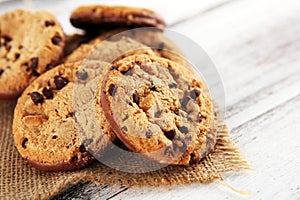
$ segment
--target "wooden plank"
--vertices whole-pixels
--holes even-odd
[[[247,121],[260,115],[262,116],[253,122],[251,126],[246,129],[234,129],[233,135],[245,156],[253,165],[256,173],[234,174],[229,174],[226,181],[232,185],[244,190],[251,190],[254,199],[295,199],[299,196],[299,185],[294,177],[300,174],[296,167],[300,160],[292,153],[300,149],[294,139],[299,138],[296,126],[291,126],[299,113],[299,96],[295,98],[285,106],[276,107],[299,94],[299,44],[299,7],[296,1],[290,1],[280,4],[276,1],[255,1],[248,2],[244,1],[228,5],[220,10],[200,16],[196,19],[174,27],[172,29],[188,34],[199,43],[206,45],[218,67],[225,86],[226,94],[231,95],[227,103],[231,105],[228,122],[232,128],[247,123]],[[130,189],[119,195],[114,199],[151,199],[156,197],[160,199],[198,199],[200,194],[207,199],[240,199],[241,197],[229,192],[218,184],[210,184],[209,186],[197,185],[186,187],[181,186],[168,188],[141,188]],[[287,127],[286,133],[292,133],[283,141],[290,146],[282,151],[279,147],[280,140],[276,141],[282,133],[276,131],[282,126]],[[290,164],[285,167],[286,162],[272,169],[277,160],[270,156],[278,153],[283,161],[285,155],[293,154],[292,159],[288,158]],[[268,160],[264,159],[264,144],[273,144],[277,146],[267,151]],[[232,14],[231,21],[224,22],[220,16],[228,16],[241,9],[240,15]],[[270,118],[279,114],[285,119],[279,123],[277,118]],[[252,126],[261,128],[246,134]],[[257,140],[260,134],[265,133],[263,139]],[[260,126],[261,121],[265,121],[269,125]],[[285,176],[287,170],[296,172]],[[272,13],[264,14],[265,10],[272,10]],[[228,30],[231,24],[238,26]],[[249,178],[253,180],[251,184],[247,183]],[[268,110],[273,110],[263,116]],[[196,23],[199,28],[194,29]],[[272,129],[274,123],[278,124]],[[276,184],[276,189],[271,188]],[[245,139],[245,135],[250,138]],[[269,174],[273,174],[270,179]]]
[[[204,47],[215,62],[223,80],[229,108],[229,122],[233,130],[233,137],[238,143],[246,157],[253,165],[256,170],[248,174],[228,174],[227,182],[242,189],[248,189],[254,194],[250,198],[275,199],[295,199],[300,196],[299,191],[299,185],[295,177],[299,176],[299,160],[296,156],[299,151],[299,134],[296,134],[299,129],[299,96],[295,97],[299,93],[299,60],[299,1],[293,0],[280,1],[276,0],[247,0],[243,0],[201,14],[192,20],[186,21],[182,24],[177,24],[173,29],[188,35]],[[196,184],[188,186],[153,188],[131,188],[111,199],[172,199],[192,199],[199,198],[240,199],[240,197],[217,184],[201,185]],[[96,199],[103,190],[92,185],[85,188],[93,193],[92,197]],[[58,9],[49,5],[49,9],[56,10],[58,15],[68,9],[77,3],[68,1],[71,5],[66,8]],[[109,187],[112,193],[102,198],[108,198],[125,189]],[[285,101],[294,97],[286,106]],[[281,137],[284,133],[289,137]]]
[[[232,173],[227,174],[225,182],[242,190],[251,192],[250,199],[299,199],[300,195],[300,184],[298,178],[300,175],[300,160],[299,155],[300,149],[299,140],[300,120],[299,116],[300,104],[300,94],[298,96],[239,127],[233,130],[234,135],[239,137],[235,140],[239,140],[238,144],[241,148],[242,152],[252,165],[255,170],[250,172]],[[248,196],[241,196],[229,190],[224,186],[214,183],[215,184],[203,185],[196,184],[188,186],[167,187],[153,188],[139,188],[129,189],[113,199],[121,199],[125,200],[130,199],[172,199],[176,200],[189,199],[240,199]]]
[[[295,199],[299,193],[297,190],[298,186],[291,176],[283,176],[286,170],[297,170],[292,166],[297,160],[292,161],[287,167],[277,168],[269,172],[270,164],[275,162],[271,156],[267,161],[267,167],[260,168],[264,165],[263,150],[264,144],[275,143],[276,129],[271,128],[276,121],[269,118],[282,112],[282,107],[275,109],[276,107],[299,94],[299,31],[299,8],[296,1],[288,1],[281,4],[277,1],[243,1],[234,3],[197,17],[196,19],[174,26],[173,29],[188,35],[204,47],[212,57],[216,64],[224,82],[225,91],[228,96],[227,103],[229,105],[228,122],[232,128],[245,126],[250,119],[255,119],[251,127],[260,127],[250,133],[246,134],[250,128],[233,130],[233,137],[238,143],[246,157],[253,164],[254,168],[259,170],[252,173],[238,174],[228,174],[226,181],[239,189],[250,190],[256,198],[274,198],[274,195],[281,195],[282,198]],[[222,186],[215,183],[208,185],[199,185],[153,188],[130,188],[112,199],[192,199],[199,198],[199,194],[205,198],[224,199],[238,199],[242,198]],[[269,186],[264,190],[264,178],[269,181],[269,185],[277,184],[276,180],[282,177],[285,184],[283,194],[278,194]],[[284,108],[284,113],[290,112],[292,107],[298,110],[297,97]],[[293,110],[293,114],[279,124],[288,127],[298,113]],[[298,148],[292,142],[291,149],[283,151],[287,155]],[[257,144],[258,133],[268,132]],[[276,172],[276,170],[280,171],[280,176],[274,175],[268,179],[268,175]],[[262,120],[269,124],[262,128],[260,124]],[[267,153],[272,154],[278,151],[274,148]],[[264,117],[262,114],[274,109]],[[248,178],[252,180],[251,185],[247,183]],[[265,14],[265,10],[272,10],[272,12]],[[296,130],[292,129],[293,136],[295,137]],[[283,187],[280,183],[276,188]],[[221,20],[223,15],[227,19]],[[254,118],[261,115],[259,119]],[[299,171],[294,172],[299,175]],[[257,154],[260,158],[256,159]],[[197,23],[197,29],[194,28]]]
[[[251,1],[239,1],[225,6],[213,11],[200,16],[183,24],[172,27],[172,29],[188,36],[204,48],[215,63],[223,80],[226,94],[228,94],[227,101],[227,105],[231,105],[237,102],[247,95],[253,93],[272,82],[275,82],[283,78],[279,74],[289,75],[289,72],[294,73],[295,66],[293,62],[297,62],[300,36],[299,35],[300,28],[299,24],[300,2],[296,0],[288,0],[284,2],[277,0],[253,0]],[[271,73],[272,77],[268,77],[268,72],[277,70],[277,75]],[[279,70],[286,63],[284,71]],[[265,13],[266,10],[272,10],[272,12]],[[280,78],[273,79],[274,75]]]
[[[108,199],[115,196],[124,191],[128,189],[127,188],[123,186],[109,185],[104,185],[100,186],[86,182],[79,182],[78,184],[70,186],[69,188],[63,191],[59,194],[53,197],[52,200],[58,199],[62,200],[73,199],[79,200],[94,199]]]

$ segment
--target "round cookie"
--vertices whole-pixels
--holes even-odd
[[[77,127],[81,130],[80,133],[81,133],[80,137],[89,142],[84,145],[97,158],[101,157],[103,153],[116,139],[116,137],[113,131],[110,127],[101,108],[94,108],[94,93],[100,76],[109,69],[112,63],[126,56],[137,54],[142,54],[155,55],[153,51],[148,47],[129,38],[122,38],[118,41],[104,41],[95,47],[92,53],[83,60],[81,65],[78,70],[78,74],[82,77],[74,86],[73,97],[73,107],[76,111],[75,114]],[[101,67],[96,66],[94,62],[100,62],[101,59]],[[98,124],[99,118],[101,122],[101,125]],[[96,112],[97,118],[95,115]]]
[[[113,27],[131,27],[129,28],[138,27],[155,27],[161,29],[165,28],[166,24],[163,18],[153,11],[148,9],[131,7],[119,6],[95,5],[90,6],[82,6],[76,9],[72,12],[70,20],[73,26],[84,29],[91,29]]]
[[[39,11],[34,13],[24,10],[17,10],[8,12],[0,16],[0,87],[0,100],[11,100],[15,99],[20,95],[27,85],[40,75],[40,74],[53,67],[58,63],[63,55],[63,51],[65,43],[65,37],[61,26],[57,20],[50,13],[43,11]]]
[[[203,86],[200,80],[189,73],[185,73],[184,68],[169,60],[149,55],[133,55],[120,60],[113,65],[98,85],[96,91],[96,107],[101,107],[111,127],[119,138],[128,148],[137,153],[141,153],[154,160],[161,163],[184,165],[197,162],[204,157],[213,149],[216,139],[215,121],[212,101],[203,91]]]
[[[86,151],[83,139],[79,137],[79,133],[75,125],[74,113],[76,112],[73,108],[72,103],[73,87],[76,80],[85,77],[77,71],[81,64],[80,62],[67,64],[61,65],[43,74],[29,85],[25,90],[19,99],[15,109],[13,125],[13,134],[16,147],[23,158],[31,165],[39,170],[48,171],[61,171],[79,169],[90,163],[95,159]]]

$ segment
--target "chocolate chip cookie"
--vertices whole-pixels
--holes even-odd
[[[160,57],[149,55],[134,55],[125,58],[114,63],[98,84],[96,91],[96,107],[101,107],[105,116],[111,127],[121,141],[130,149],[135,152],[143,154],[152,159],[160,163],[184,165],[197,162],[207,155],[214,147],[216,140],[215,120],[213,112],[213,105],[211,99],[203,90],[203,82],[197,77],[193,76],[189,73],[185,73],[185,69],[174,62]]]
[[[83,60],[81,65],[78,70],[77,74],[78,80],[74,86],[73,97],[73,107],[76,111],[75,114],[77,127],[81,130],[81,137],[86,141],[85,145],[88,149],[96,158],[101,157],[103,152],[115,142],[116,136],[108,123],[101,107],[94,107],[94,93],[100,77],[109,70],[112,63],[126,56],[137,54],[142,54],[155,55],[153,51],[148,47],[128,38],[122,38],[118,41],[104,41],[95,47],[88,57]],[[95,65],[95,62],[102,62],[101,67]]]
[[[34,13],[24,10],[16,10],[14,11],[8,12],[0,16],[0,100],[9,100],[16,99],[21,94],[25,87],[42,73],[55,66],[63,55],[63,50],[65,43],[65,37],[61,26],[57,20],[50,14],[48,12],[40,11]]]
[[[84,29],[94,29],[92,30],[110,27],[131,27],[129,28],[138,27],[156,27],[162,29],[166,27],[166,24],[162,17],[153,11],[148,9],[142,8],[129,7],[121,6],[94,5],[92,6],[83,6],[78,8],[72,12],[70,20],[73,26]]]
[[[74,83],[77,79],[85,79],[88,75],[77,71],[81,63],[74,63],[61,65],[43,74],[29,85],[18,100],[15,110],[13,125],[13,133],[16,147],[23,158],[31,165],[39,170],[48,171],[61,171],[78,169],[83,167],[93,161],[93,157],[88,153],[84,145],[85,141],[81,138],[75,124],[74,113],[76,112],[73,108],[72,104],[73,100],[72,96]]]

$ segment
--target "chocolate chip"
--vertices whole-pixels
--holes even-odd
[[[15,60],[16,60],[20,57],[20,53],[15,53]]]
[[[58,44],[62,41],[62,37],[58,35],[55,35],[51,40],[54,45],[60,45]]]
[[[133,98],[133,102],[137,104],[138,106],[140,98],[139,97],[138,93],[133,93],[132,98]]]
[[[118,70],[118,67],[114,65],[112,67],[111,65],[111,70]]]
[[[29,60],[31,61],[30,68],[32,69],[36,69],[38,66],[39,58],[38,57],[34,57]]]
[[[0,69],[0,77],[4,72],[4,70],[2,69]]]
[[[173,140],[176,134],[176,132],[174,129],[169,131],[164,131],[164,135],[170,140]]]
[[[82,153],[86,152],[86,148],[85,148],[84,144],[81,144],[79,148],[79,151]]]
[[[23,47],[24,46],[20,45],[19,44],[18,49],[23,49]]]
[[[185,110],[188,103],[191,99],[188,95],[187,97],[184,97],[181,103],[181,106],[183,110]]]
[[[88,73],[85,71],[78,71],[77,70],[76,75],[79,80],[86,80],[88,77]]]
[[[53,68],[54,66],[51,64],[47,64],[46,66],[46,70],[49,70]]]
[[[216,118],[218,114],[217,111],[214,111],[214,115]]]
[[[198,160],[197,159],[197,155],[196,157],[195,153],[191,153],[190,156],[191,158],[189,163],[192,164],[197,162]]]
[[[44,87],[42,91],[43,95],[47,98],[45,99],[53,99],[53,97],[54,95],[52,90],[51,89],[47,89],[45,86],[45,89]]]
[[[152,91],[153,91],[157,92],[157,90],[156,86],[153,86],[149,89]]]
[[[168,85],[170,86],[168,87],[173,88],[177,88],[177,84],[176,83],[172,83]]]
[[[56,87],[59,91],[61,89],[66,85],[67,85],[69,81],[67,79],[60,76],[55,76],[54,78],[54,82],[56,86]]]
[[[191,98],[195,100],[196,100],[196,98],[200,95],[201,91],[197,89],[195,89],[191,91],[190,94]]]
[[[71,162],[75,162],[78,161],[78,156],[76,154],[75,156],[71,158]]]
[[[33,70],[32,73],[32,75],[37,77],[40,76],[40,72],[39,74],[36,70]]]
[[[173,111],[175,112],[174,113],[177,115],[179,115],[179,110],[177,109]]]
[[[147,129],[146,136],[149,140],[150,137],[151,139],[152,133],[149,129],[148,131]]]
[[[57,139],[59,137],[57,135],[53,135],[52,138],[53,139]]]
[[[133,74],[133,69],[131,69],[127,71],[122,71],[121,73],[126,76],[132,76]]]
[[[116,86],[113,84],[111,84],[108,89],[108,93],[112,96],[114,96],[114,95],[116,91]]]
[[[55,22],[53,21],[45,21],[45,25],[46,27],[51,26],[55,26]]]
[[[159,111],[157,111],[154,115],[155,118],[159,118],[161,116],[162,112],[161,110]]]
[[[185,126],[181,126],[180,128],[179,126],[179,131],[182,133],[187,134],[189,131],[187,127]]]
[[[13,39],[11,37],[4,35],[1,37],[4,39],[5,43],[9,42]]]
[[[125,126],[124,126],[120,129],[126,132],[128,131],[127,127]]]
[[[28,147],[26,146],[28,142],[28,138],[25,138],[23,139],[21,144],[24,149],[26,149]]]
[[[165,46],[165,44],[163,42],[159,44],[158,48],[159,50],[163,50]]]
[[[30,95],[31,98],[35,105],[38,105],[40,103],[41,105],[44,101],[44,99],[43,95],[42,95],[38,92],[32,92]]]
[[[121,121],[126,121],[129,117],[127,114],[124,119]]]

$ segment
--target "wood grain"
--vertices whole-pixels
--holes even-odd
[[[217,183],[206,185],[195,184],[186,186],[130,188],[104,185],[100,187],[89,183],[81,183],[61,193],[54,199],[176,199],[300,199],[300,184],[297,178],[300,177],[300,147],[299,143],[300,115],[300,0],[236,0],[228,1],[224,0],[188,1],[172,1],[172,8],[169,1],[138,1],[112,0],[110,1],[100,1],[107,4],[114,4],[143,6],[158,10],[164,17],[173,30],[188,36],[205,49],[214,62],[223,81],[226,97],[227,110],[226,115],[226,122],[232,130],[232,137],[241,151],[254,167],[254,172],[238,172],[226,174],[226,183],[243,190],[251,191],[251,196],[240,196],[223,186]],[[67,33],[75,31],[69,24],[68,17],[72,9],[80,5],[82,1],[55,1],[47,2],[36,2],[32,4],[27,3],[26,7],[34,9],[44,8],[55,14],[62,23]],[[21,2],[7,3],[1,4],[0,14],[7,10],[26,5]],[[87,0],[85,4],[94,3],[98,1]]]

